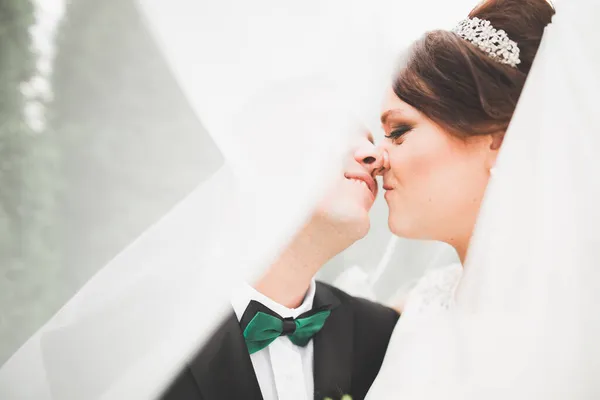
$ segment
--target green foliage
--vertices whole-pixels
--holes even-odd
[[[19,202],[21,191],[20,177],[22,169],[23,138],[30,133],[23,115],[23,107],[26,102],[20,90],[20,85],[31,77],[33,71],[34,59],[30,49],[30,38],[28,32],[28,28],[33,20],[33,9],[30,1],[13,1],[1,0],[0,5],[0,184],[0,236],[2,240],[2,247],[0,253],[2,260],[14,258],[18,252],[18,239],[15,234],[20,231]]]
[[[21,91],[21,86],[36,74],[36,55],[33,51],[29,29],[34,22],[34,7],[30,0],[0,0],[0,345],[0,363],[10,355],[39,324],[41,309],[25,307],[30,304],[45,304],[54,294],[46,288],[52,285],[57,274],[59,263],[55,244],[49,230],[55,219],[58,153],[52,135],[33,132],[23,112],[27,100]]]

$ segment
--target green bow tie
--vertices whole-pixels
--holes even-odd
[[[240,323],[243,330],[243,333],[250,355],[266,347],[280,336],[287,336],[295,345],[303,347],[307,345],[312,337],[321,330],[330,314],[331,313],[330,306],[321,307],[302,314],[295,319],[282,317],[265,306],[260,303],[252,300],[243,315]]]

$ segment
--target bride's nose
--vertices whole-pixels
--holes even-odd
[[[389,165],[389,156],[388,151],[379,147],[379,151],[381,155],[381,167],[373,173],[378,176],[382,176],[386,173],[385,172],[389,170],[390,166]]]
[[[379,171],[383,168],[384,162],[383,155],[381,149],[370,143],[369,142],[369,146],[362,146],[355,151],[354,156],[355,160],[363,166],[371,175],[375,175],[380,173]]]

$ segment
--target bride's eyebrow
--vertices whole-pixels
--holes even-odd
[[[383,125],[387,125],[389,118],[395,116],[399,116],[403,113],[400,110],[396,109],[392,109],[385,111],[381,116],[381,122]]]

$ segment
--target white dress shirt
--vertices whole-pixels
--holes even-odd
[[[267,347],[250,355],[251,360],[264,400],[312,400],[314,396],[313,365],[313,343],[312,339],[305,347],[296,346],[285,335],[276,339]],[[290,317],[295,318],[301,314],[312,309],[316,286],[315,281],[313,280],[303,302],[298,308],[290,309],[273,301],[247,284],[243,284],[241,288],[232,296],[232,305],[239,322],[251,300],[258,301],[284,318]]]

